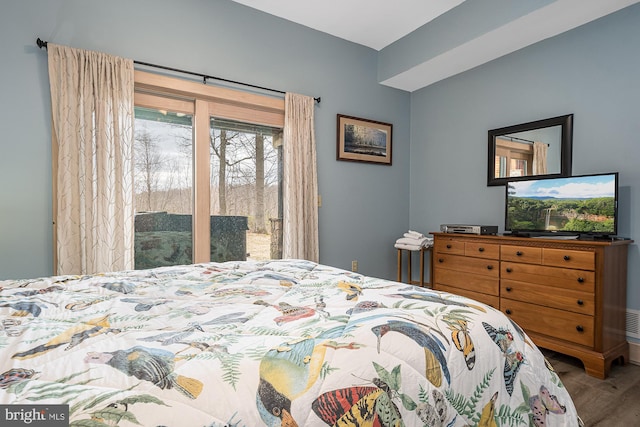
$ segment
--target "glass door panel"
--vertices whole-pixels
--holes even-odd
[[[193,211],[193,116],[189,114],[177,113],[149,108],[135,107],[135,116],[134,173],[135,243],[134,257],[136,270],[170,265],[191,264],[193,259],[192,215]]]
[[[248,259],[260,260],[281,258],[282,237],[281,232],[281,190],[282,162],[281,151],[282,129],[222,119],[210,118],[211,170],[210,184],[211,188],[211,261],[241,260]]]
[[[528,172],[528,165],[526,160],[515,158],[511,159],[509,175],[511,177],[520,177],[528,175],[527,170]]]
[[[494,163],[495,169],[494,171],[495,177],[506,177],[507,175],[507,157],[505,156],[496,156],[495,159]]]

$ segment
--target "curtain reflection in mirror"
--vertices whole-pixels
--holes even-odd
[[[533,175],[538,175],[547,174],[547,157],[548,145],[544,143],[540,142],[533,142]]]

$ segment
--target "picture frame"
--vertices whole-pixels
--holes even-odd
[[[339,114],[337,116],[337,160],[362,162],[392,165],[392,124],[350,116]]]

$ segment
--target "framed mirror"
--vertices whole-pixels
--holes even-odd
[[[488,131],[488,186],[505,185],[507,181],[530,179],[534,177],[565,177],[571,175],[572,155],[572,130],[573,114],[500,128]]]

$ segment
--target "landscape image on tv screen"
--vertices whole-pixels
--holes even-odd
[[[601,234],[615,234],[616,188],[615,174],[562,178],[508,182],[507,193],[506,220],[505,229],[515,231],[538,231]]]

